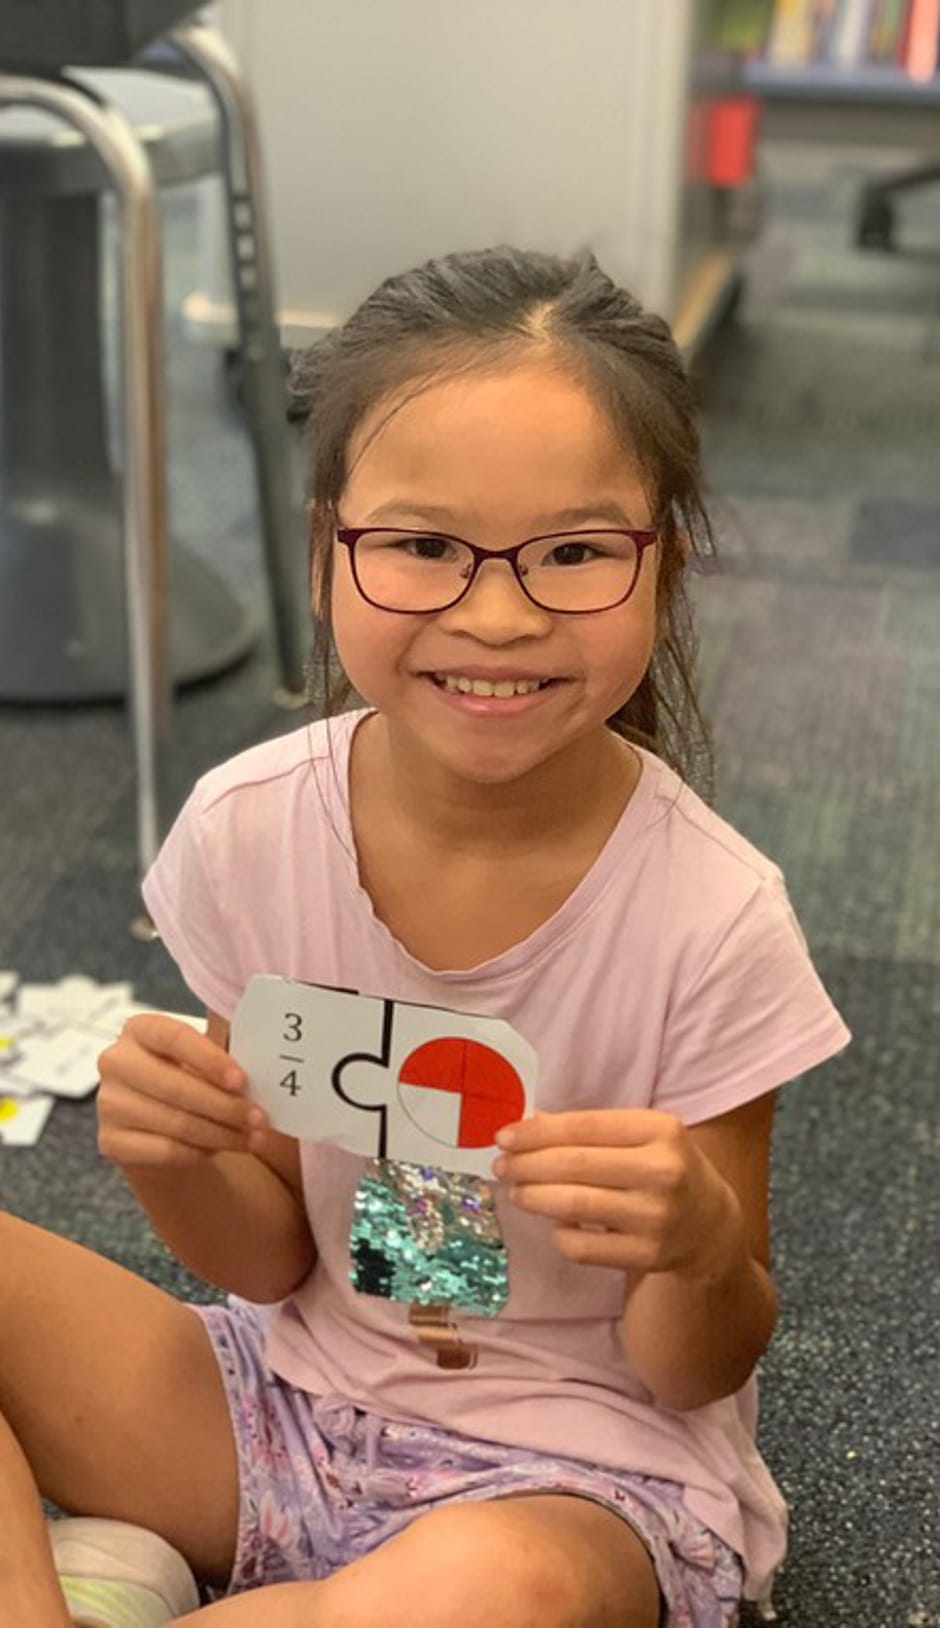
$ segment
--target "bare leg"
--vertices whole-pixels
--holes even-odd
[[[179,1620],[175,1628],[372,1628],[379,1622],[386,1628],[494,1628],[656,1628],[659,1612],[659,1591],[649,1554],[635,1532],[616,1514],[587,1500],[557,1495],[520,1496],[454,1506],[423,1516],[369,1555],[350,1564],[324,1582],[287,1584],[248,1592]]]
[[[71,1620],[58,1582],[46,1533],[41,1503],[35,1483],[19,1444],[5,1420],[0,1415],[0,1525],[6,1557],[16,1556],[17,1564],[12,1567],[6,1559],[0,1569],[0,1622],[29,1624],[31,1628],[67,1628]]]
[[[159,1534],[182,1554],[198,1577],[223,1584],[230,1574],[237,1528],[238,1486],[236,1450],[223,1384],[205,1328],[196,1314],[161,1290],[88,1250],[0,1211],[0,1531],[4,1536],[0,1573],[0,1624],[27,1628],[62,1628],[69,1620],[57,1582],[36,1489],[68,1513],[124,1520]]]

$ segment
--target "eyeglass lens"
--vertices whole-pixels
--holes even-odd
[[[629,535],[621,532],[579,533],[574,535],[535,539],[519,551],[518,568],[528,594],[543,608],[556,611],[581,612],[603,609],[621,602],[630,592],[637,574],[639,548]],[[360,535],[356,547],[356,568],[362,593],[373,602],[391,610],[434,612],[451,604],[462,594],[473,568],[473,554],[466,545],[456,540],[425,533],[384,532],[377,530]]]

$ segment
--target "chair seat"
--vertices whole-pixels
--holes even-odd
[[[128,63],[146,44],[198,9],[197,0],[4,0],[0,12],[0,70],[29,72],[66,65],[117,66]]]
[[[206,87],[135,70],[82,71],[71,77],[123,111],[148,154],[156,183],[161,186],[185,183],[217,170],[222,160],[217,115]],[[82,133],[52,116],[32,108],[14,106],[0,112],[0,192],[27,192],[35,196],[87,194],[104,190],[110,183],[99,158]],[[16,75],[2,78],[4,88],[15,88]]]

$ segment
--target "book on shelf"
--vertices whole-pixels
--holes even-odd
[[[816,6],[816,26],[815,51],[812,60],[832,62],[836,45],[837,28],[843,20],[841,0],[826,0]]]
[[[831,36],[831,59],[834,65],[850,68],[860,66],[867,60],[869,42],[877,10],[877,0],[843,0],[836,13]]]
[[[926,81],[932,78],[938,69],[938,41],[940,37],[940,0],[912,0],[904,63],[908,73],[917,81]]]
[[[814,59],[816,39],[816,0],[776,0],[767,46],[767,56],[770,61],[781,66],[802,65]]]
[[[940,0],[773,0],[764,49],[765,60],[772,66],[790,70],[818,64],[848,71],[871,67],[900,68],[916,81],[929,81],[940,73]]]
[[[873,24],[869,41],[869,60],[875,63],[902,64],[909,14],[908,0],[881,0]]]
[[[745,55],[757,54],[764,50],[775,7],[775,0],[720,0],[711,16],[711,38],[714,45],[723,50]]]

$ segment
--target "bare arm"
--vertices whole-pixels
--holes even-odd
[[[695,1271],[650,1273],[633,1275],[621,1329],[625,1353],[638,1375],[663,1405],[683,1412],[734,1393],[745,1382],[769,1342],[776,1322],[778,1303],[770,1272],[768,1209],[769,1151],[775,1094],[770,1093],[727,1114],[687,1130],[688,1137],[721,1178],[707,1244]]]
[[[316,1251],[303,1200],[298,1141],[268,1129],[252,1133],[250,1151],[247,1130],[241,1130],[229,1140],[244,1143],[244,1151],[230,1150],[201,1153],[189,1165],[130,1162],[113,1155],[154,1229],[173,1254],[205,1282],[258,1303],[273,1303],[287,1296],[306,1278],[316,1261]],[[217,1013],[207,1013],[207,1036],[223,1049],[228,1045],[228,1025]]]
[[[769,1095],[696,1127],[687,1127],[674,1115],[653,1109],[593,1110],[536,1114],[501,1130],[495,1140],[508,1151],[494,1163],[494,1174],[509,1181],[512,1201],[555,1222],[553,1241],[562,1254],[585,1264],[617,1268],[625,1274],[626,1300],[621,1326],[622,1349],[631,1366],[661,1405],[679,1411],[694,1409],[735,1392],[742,1386],[770,1338],[776,1318],[776,1297],[769,1275],[767,1195],[773,1096]]]

